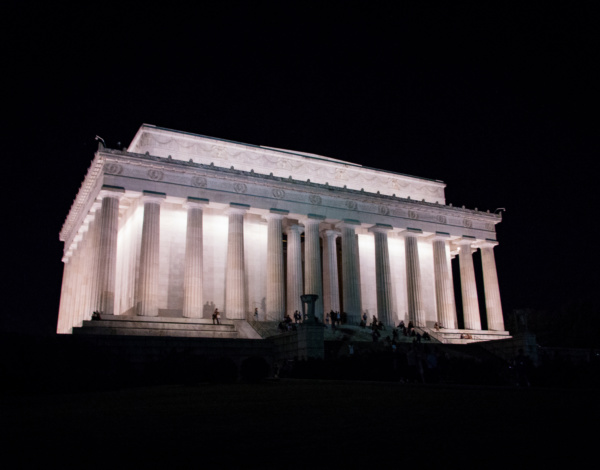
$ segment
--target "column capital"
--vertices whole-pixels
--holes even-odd
[[[292,232],[298,232],[298,234],[300,234],[304,232],[304,226],[295,224],[290,226],[285,229],[285,233],[289,235]]]
[[[449,233],[436,231],[434,235],[431,236],[431,241],[441,241],[445,243],[450,241],[451,240],[451,236]]]
[[[276,208],[271,208],[269,211],[269,213],[283,216],[287,216],[289,214],[289,210],[285,210]]]
[[[480,248],[493,248],[499,244],[497,240],[493,239],[487,239],[478,242],[477,245]]]
[[[110,197],[119,199],[124,196],[125,190],[123,187],[112,186],[108,185],[103,185],[97,197],[101,199],[106,197]]]
[[[251,207],[250,205],[244,204],[234,203],[230,203],[230,207],[226,211],[227,214],[245,214]]]
[[[385,233],[386,233],[394,228],[390,225],[386,224],[380,224],[378,223],[368,229],[368,232]]]
[[[187,209],[191,209],[196,208],[201,209],[209,203],[209,199],[190,197],[189,196],[183,204],[183,207]]]
[[[307,214],[306,216],[301,218],[299,221],[305,225],[305,226],[310,224],[311,225],[318,224],[323,221],[326,217],[322,215],[314,214]]]
[[[463,235],[463,236],[454,242],[458,245],[468,245],[470,246],[474,244],[477,240],[475,237]]]
[[[327,229],[321,231],[320,234],[323,238],[330,237],[334,236],[334,239],[340,236],[340,232],[336,231],[338,230]]]
[[[408,227],[405,229],[398,233],[400,236],[409,237],[420,237],[424,236],[423,230],[415,228]]]
[[[273,209],[272,207],[269,212],[263,216],[266,220],[272,219],[276,219],[281,220],[290,213],[289,212],[288,210]]]
[[[341,221],[336,223],[335,226],[337,228],[350,228],[354,229],[361,226],[361,222],[357,220],[353,219],[342,219]]]
[[[166,194],[164,193],[144,190],[142,194],[141,199],[143,203],[150,202],[148,203],[162,204],[162,203],[166,198]]]

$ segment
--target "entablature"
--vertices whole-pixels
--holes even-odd
[[[318,183],[310,180],[304,181],[295,178],[260,174],[251,169],[246,171],[234,167],[226,168],[210,164],[187,162],[161,157],[116,150],[103,149],[97,152],[60,234],[60,238],[68,246],[74,233],[73,229],[79,226],[93,203],[102,184],[110,184],[123,187],[129,192],[140,192],[148,189],[161,191],[174,198],[184,200],[188,197],[204,197],[211,200],[211,204],[249,203],[256,209],[267,210],[272,208],[287,210],[298,216],[313,212],[320,212],[331,222],[347,219],[356,219],[365,224],[385,223],[399,229],[418,224],[424,231],[432,233],[441,230],[457,235],[465,233],[475,235],[479,238],[495,238],[495,225],[501,221],[500,215],[431,202],[373,192]]]

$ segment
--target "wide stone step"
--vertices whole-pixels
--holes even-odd
[[[162,329],[171,330],[208,331],[220,331],[224,332],[229,331],[235,331],[235,326],[232,324],[216,325],[205,323],[200,324],[194,323],[164,322],[130,321],[99,320],[101,321],[83,321],[83,327],[104,328],[118,328],[141,329],[151,329],[158,330]]]
[[[237,338],[238,335],[235,329],[224,330],[210,329],[195,330],[189,329],[146,328],[137,326],[135,328],[121,327],[92,326],[84,325],[83,327],[73,328],[73,335],[112,335],[135,336],[159,336],[182,337],[219,338]]]
[[[197,324],[213,325],[213,319],[176,317],[162,316],[158,316],[152,317],[148,316],[124,315],[109,315],[103,314],[100,321],[112,321],[127,322],[132,321],[136,322],[159,323]],[[227,319],[221,319],[221,325],[233,325],[232,321]]]

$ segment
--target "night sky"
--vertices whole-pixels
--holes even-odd
[[[481,210],[507,208],[496,234],[500,244],[495,251],[505,318],[515,308],[550,310],[582,300],[593,300],[600,285],[597,267],[598,225],[596,183],[599,40],[591,8],[566,2],[557,6],[483,6],[478,2],[448,2],[455,5],[434,6],[428,2],[394,3],[394,8],[345,2],[309,6],[303,3],[266,8],[255,2],[242,6],[221,2],[184,11],[165,3],[114,10],[107,6],[79,10],[55,5],[8,9],[4,23],[4,90],[3,109],[4,207],[10,210],[3,229],[4,245],[2,330],[46,334],[55,332],[62,274],[62,244],[57,237],[97,148],[94,137],[99,134],[112,149],[127,146],[142,123],[243,142],[314,153],[386,170],[445,181],[447,203]]]

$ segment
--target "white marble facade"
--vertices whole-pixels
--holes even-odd
[[[247,319],[257,307],[260,320],[279,320],[299,307],[298,293],[319,294],[316,315],[323,318],[323,308],[346,311],[349,322],[358,324],[361,314],[375,315],[389,324],[412,320],[417,326],[432,326],[436,321],[448,329],[457,327],[453,282],[462,283],[465,328],[481,329],[478,296],[484,296],[489,330],[504,330],[493,248],[496,244],[495,225],[501,221],[500,215],[445,205],[443,182],[361,167],[352,163],[311,154],[238,143],[143,124],[127,150],[99,149],[59,235],[64,244],[64,272],[57,332],[69,333],[96,310],[108,314],[208,318],[216,307],[229,319]],[[485,290],[478,293],[473,272],[472,252],[481,248]],[[460,279],[452,279],[451,258],[458,255]]]

